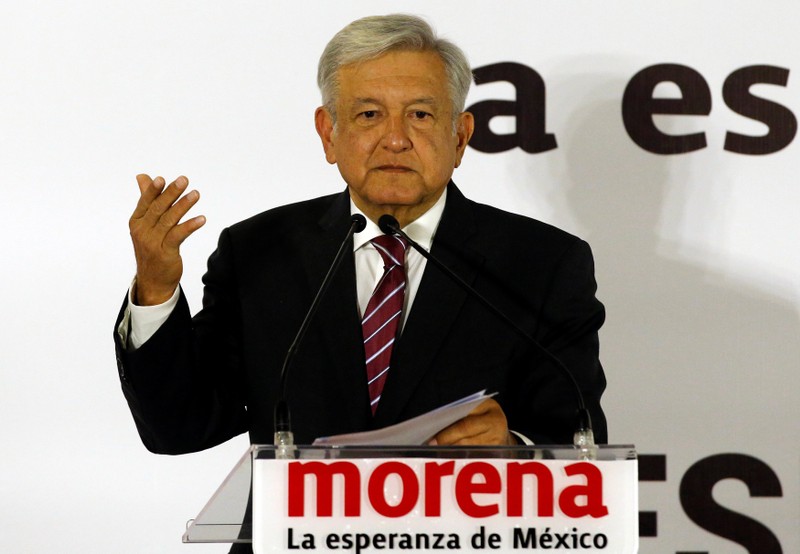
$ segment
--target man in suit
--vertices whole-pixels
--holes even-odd
[[[591,253],[585,242],[548,225],[466,200],[451,180],[473,131],[472,115],[463,111],[471,76],[464,54],[453,44],[435,37],[425,21],[409,16],[381,16],[354,21],[333,38],[321,57],[318,78],[324,101],[314,116],[327,161],[337,166],[348,188],[341,193],[270,210],[226,229],[208,263],[202,311],[192,318],[179,284],[182,268],[179,245],[206,221],[200,216],[181,221],[200,197],[182,176],[166,187],[164,179],[137,176],[141,197],[129,223],[137,262],[136,279],[118,319],[115,341],[123,390],[145,445],[154,452],[179,453],[205,449],[247,430],[253,443],[272,443],[273,413],[283,358],[348,227],[352,212],[368,217],[367,230],[357,235],[300,349],[289,378],[288,391],[296,443],[310,443],[314,437],[384,427],[485,388],[499,394],[432,439],[435,444],[511,444],[528,439],[538,443],[571,443],[576,405],[572,387],[549,360],[409,247],[404,261],[405,296],[383,391],[377,402],[368,389],[362,328],[371,293],[382,276],[383,257],[370,239],[381,234],[376,224],[381,214],[392,214],[407,232],[508,315],[573,371],[593,418],[598,441],[606,442],[605,422],[599,401],[606,382],[598,358],[597,332],[604,319],[604,308],[596,298]]]

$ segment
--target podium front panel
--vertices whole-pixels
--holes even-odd
[[[253,546],[256,554],[291,551],[331,552],[340,550],[401,552],[441,550],[515,552],[526,550],[632,553],[638,551],[638,507],[636,454],[632,447],[599,447],[590,454],[575,447],[294,447],[287,456],[272,447],[253,447]]]

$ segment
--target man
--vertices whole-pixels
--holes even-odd
[[[396,15],[361,19],[348,25],[331,40],[320,60],[318,78],[324,102],[314,116],[327,161],[337,166],[348,188],[342,193],[270,210],[226,229],[208,263],[202,311],[192,319],[179,284],[182,272],[179,245],[206,222],[201,215],[180,222],[200,197],[195,190],[184,195],[189,181],[181,176],[167,187],[161,177],[137,176],[141,197],[129,223],[137,262],[137,276],[120,315],[115,336],[122,386],[144,444],[153,452],[178,453],[205,449],[247,430],[253,443],[271,443],[280,369],[286,352],[355,212],[368,217],[368,228],[357,236],[300,348],[289,378],[288,391],[296,443],[309,444],[315,437],[385,427],[485,388],[498,394],[467,417],[440,432],[431,442],[439,445],[511,444],[528,439],[538,443],[571,443],[576,397],[565,377],[535,349],[409,247],[400,261],[402,298],[393,326],[388,367],[377,395],[369,388],[366,321],[372,314],[370,295],[382,286],[386,249],[369,241],[382,234],[376,224],[382,214],[394,215],[402,228],[513,319],[570,368],[583,391],[600,442],[606,442],[605,422],[599,401],[606,384],[598,358],[597,333],[605,314],[596,298],[591,255],[585,242],[545,224],[468,201],[451,181],[473,131],[472,115],[463,111],[472,74],[461,50],[434,36],[428,25],[416,17]]]

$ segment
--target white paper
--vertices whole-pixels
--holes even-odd
[[[488,394],[483,390],[421,415],[394,425],[373,431],[345,434],[318,438],[314,441],[313,445],[368,445],[372,446],[385,445],[391,446],[400,445],[422,445],[428,442],[436,433],[466,416],[480,403],[497,393]]]

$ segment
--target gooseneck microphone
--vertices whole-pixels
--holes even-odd
[[[574,390],[578,407],[576,429],[574,435],[574,445],[580,448],[582,455],[587,458],[595,456],[595,446],[590,414],[586,407],[581,389],[571,371],[554,355],[531,336],[514,321],[477,291],[459,276],[402,231],[396,218],[387,213],[380,217],[378,224],[384,234],[400,236],[427,260],[431,262],[448,277],[480,302],[489,310],[554,364],[559,370],[570,382]]]
[[[360,214],[352,214],[349,229],[336,254],[316,294],[294,339],[287,352],[282,366],[279,383],[280,389],[280,395],[275,405],[274,420],[274,444],[279,447],[276,451],[276,458],[281,459],[293,458],[294,440],[291,425],[290,410],[286,399],[289,369],[301,342],[317,311],[320,303],[326,292],[351,243],[353,235],[364,230],[366,226],[366,218]]]

